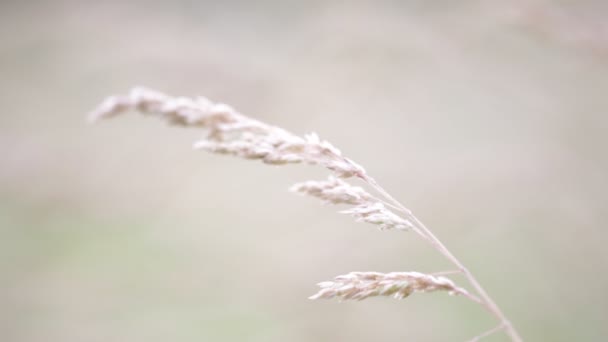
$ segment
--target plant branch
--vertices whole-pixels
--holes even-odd
[[[505,329],[505,325],[501,323],[495,327],[481,334],[476,336],[467,342],[476,342],[483,338],[487,337],[501,330]]]
[[[371,177],[367,175],[360,177],[378,192],[393,203],[397,207],[409,216],[409,219],[418,227],[422,237],[434,247],[439,252],[462,272],[465,277],[478,294],[480,299],[479,303],[498,319],[507,334],[513,342],[522,342],[523,340],[506,316],[473,275],[458,258],[456,258],[446,246],[408,209],[393,197],[385,190]]]
[[[454,265],[459,273],[463,274],[477,294],[470,294],[465,289],[457,288],[448,278],[411,272],[384,275],[375,273],[353,273],[349,276],[337,278],[339,287],[335,288],[329,283],[323,283],[323,297],[335,294],[354,294],[352,284],[340,285],[363,277],[364,283],[373,288],[373,292],[360,292],[361,299],[371,295],[396,294],[401,299],[416,289],[425,292],[437,289],[447,290],[453,294],[460,294],[481,305],[500,321],[500,326],[477,337],[477,339],[503,329],[514,342],[522,342],[521,338],[504,314],[472,274],[418,218],[408,209],[386,191],[355,162],[343,156],[340,150],[313,133],[301,137],[276,126],[269,125],[242,115],[229,106],[200,97],[195,99],[169,96],[146,88],[135,88],[127,95],[110,96],[89,116],[93,120],[114,116],[129,110],[134,110],[158,116],[176,125],[204,128],[208,134],[195,144],[195,148],[217,153],[257,160],[273,165],[300,163],[323,166],[339,178],[358,177],[379,193],[386,200],[378,200],[361,189],[332,177],[329,181],[300,184],[294,190],[318,197],[335,204],[349,204],[355,206],[340,213],[352,215],[356,220],[377,225],[381,229],[413,230]],[[384,204],[404,214],[404,218],[387,209]]]

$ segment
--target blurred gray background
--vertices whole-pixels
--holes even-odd
[[[602,341],[608,337],[606,227],[608,95],[608,9],[604,1],[494,1],[210,2],[181,0],[137,2],[109,1],[2,1],[0,14],[0,341],[57,341],[463,341],[495,325],[481,308],[464,299],[441,294],[415,295],[402,302],[378,297],[360,302],[310,301],[306,298],[317,291],[315,283],[352,271],[442,271],[451,267],[414,234],[378,230],[335,213],[339,209],[285,191],[295,181],[325,178],[326,171],[308,166],[273,166],[193,151],[190,147],[199,134],[196,130],[175,128],[135,113],[93,126],[85,124],[85,115],[106,96],[140,84],[176,95],[201,95],[230,104],[243,113],[301,134],[315,131],[360,164],[409,207],[470,267],[528,341]],[[498,334],[486,341],[507,341]]]

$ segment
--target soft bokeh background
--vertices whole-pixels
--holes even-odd
[[[601,1],[552,2],[466,1],[207,2],[182,0],[135,2],[111,1],[2,1],[0,13],[0,340],[22,342],[55,341],[463,341],[494,325],[484,311],[465,300],[441,294],[415,295],[402,302],[379,297],[358,303],[314,302],[305,299],[316,291],[315,283],[354,270],[435,272],[450,267],[412,233],[383,232],[334,213],[337,209],[285,192],[296,181],[325,177],[326,171],[306,166],[275,167],[190,150],[199,132],[169,127],[158,121],[133,114],[94,126],[85,125],[85,114],[111,93],[125,93],[132,85],[144,85],[176,95],[201,95],[231,104],[244,113],[301,134],[316,131],[361,164],[426,222],[480,279],[528,341],[600,341],[608,339],[607,253],[608,89],[608,7]],[[507,341],[498,334],[487,341]]]

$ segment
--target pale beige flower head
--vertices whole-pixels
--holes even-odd
[[[410,221],[399,216],[390,210],[383,204],[380,202],[369,202],[346,210],[340,211],[340,213],[352,215],[358,222],[366,222],[371,224],[378,225],[381,230],[400,230],[405,231],[414,227]]]
[[[229,106],[221,103],[214,103],[203,97],[193,99],[182,97],[172,97],[159,92],[136,86],[127,96],[118,95],[109,97],[89,115],[92,121],[114,116],[130,110],[136,110],[145,114],[158,115],[173,124],[205,128],[209,134],[194,144],[194,147],[216,153],[232,155],[249,159],[257,159],[269,164],[305,163],[324,166],[340,177],[362,176],[366,173],[362,167],[342,155],[341,151],[328,142],[321,139],[314,133],[301,137],[285,130],[250,118],[239,113]]]
[[[321,199],[326,203],[358,205],[365,203],[367,203],[372,200],[372,196],[361,187],[354,186],[336,177],[330,176],[326,181],[308,181],[295,184],[289,190],[303,195],[307,195]]]
[[[318,293],[310,297],[310,299],[325,299],[336,298],[344,300],[361,300],[369,297],[378,296],[390,296],[398,299],[402,299],[407,297],[414,292],[423,292],[446,291],[452,295],[462,294],[466,295],[467,291],[458,287],[448,278],[415,272],[394,272],[390,273],[366,272],[353,272],[336,277],[334,281],[322,282],[318,284],[321,288]]]

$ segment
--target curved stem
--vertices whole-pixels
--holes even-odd
[[[513,342],[520,342],[524,341],[501,310],[473,275],[451,252],[418,218],[413,215],[411,211],[394,198],[385,190],[371,177],[367,175],[363,175],[360,177],[387,199],[394,203],[400,210],[407,214],[414,224],[418,227],[422,237],[427,241],[461,271],[470,284],[475,290],[479,296],[480,304],[494,316],[499,320],[506,333]]]
[[[499,325],[469,340],[469,342],[476,342],[497,332],[505,328],[504,324],[499,324]]]

